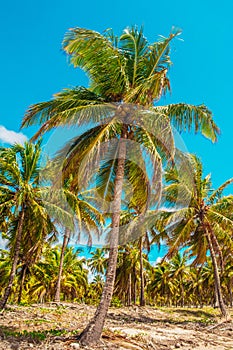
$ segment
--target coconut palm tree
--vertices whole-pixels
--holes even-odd
[[[68,183],[67,181],[64,187],[64,192],[66,199],[73,211],[78,225],[79,236],[82,234],[87,236],[88,240],[88,245],[91,245],[92,241],[92,235],[96,235],[99,237],[101,233],[104,222],[104,219],[100,212],[90,203],[82,197],[82,194],[77,195],[68,187]],[[64,257],[65,250],[69,240],[71,236],[71,231],[69,228],[65,228],[65,229],[61,251],[59,269],[56,287],[54,300],[59,303],[60,299],[60,293],[62,273]]]
[[[9,276],[11,268],[11,260],[10,255],[8,250],[5,250],[1,249],[0,252],[0,281],[1,295],[4,288],[7,283]]]
[[[93,273],[95,274],[99,274],[104,275],[106,268],[107,259],[106,259],[104,250],[100,248],[96,248],[94,252],[93,250],[91,253],[92,257],[87,260],[88,265]]]
[[[186,254],[182,254],[179,252],[171,259],[170,264],[170,278],[172,279],[176,279],[178,283],[177,284],[179,291],[181,306],[184,307],[185,303],[185,280],[186,278],[190,273],[189,267],[187,265],[187,261],[188,259]]]
[[[145,37],[142,30],[133,27],[125,29],[120,37],[115,36],[111,29],[102,34],[91,30],[80,28],[73,28],[67,33],[63,42],[64,49],[70,57],[72,64],[83,69],[87,74],[90,80],[90,88],[79,87],[72,89],[67,89],[55,95],[51,101],[39,103],[30,107],[23,121],[23,126],[40,124],[41,126],[34,138],[56,127],[64,125],[89,125],[88,130],[69,144],[63,152],[64,165],[63,170],[64,177],[75,171],[73,186],[77,189],[94,173],[93,166],[100,160],[102,169],[100,173],[98,190],[105,200],[112,200],[111,214],[112,226],[109,260],[106,276],[106,281],[100,304],[93,319],[80,336],[80,342],[85,345],[93,344],[99,340],[113,292],[118,250],[119,226],[124,177],[130,182],[134,193],[132,197],[138,208],[140,216],[144,214],[148,205],[149,194],[153,192],[153,200],[158,199],[161,188],[161,179],[162,175],[161,164],[164,157],[171,159],[174,153],[174,145],[172,135],[171,122],[180,130],[193,128],[215,141],[218,129],[213,121],[211,112],[203,105],[197,106],[182,104],[175,104],[167,106],[154,106],[154,102],[158,101],[163,94],[171,88],[167,74],[171,64],[170,57],[170,43],[180,32],[172,32],[167,39],[163,37],[157,42],[150,44]],[[153,178],[151,192],[147,180],[146,166],[143,157],[146,153],[150,156]],[[146,192],[143,183],[148,185]],[[139,161],[140,167],[135,166]],[[130,171],[125,171],[127,167]]]
[[[203,178],[203,169],[200,161],[195,155],[186,155],[187,162],[191,162],[193,170],[193,183],[192,188],[189,188],[182,177],[180,177],[174,169],[169,169],[166,173],[165,177],[167,184],[164,191],[166,196],[166,199],[171,205],[175,203],[178,191],[182,186],[182,190],[190,193],[190,204],[186,207],[174,207],[174,210],[170,212],[164,212],[165,217],[164,222],[167,232],[167,242],[170,247],[167,256],[171,256],[181,248],[186,246],[191,248],[190,257],[195,257],[193,265],[203,264],[206,260],[208,250],[212,261],[217,299],[221,312],[224,317],[228,317],[228,313],[224,304],[221,289],[219,272],[219,268],[223,269],[223,262],[221,245],[224,241],[232,250],[233,244],[232,233],[233,225],[233,219],[232,215],[233,205],[233,195],[222,196],[223,191],[227,186],[233,182],[233,179],[228,180],[216,190],[212,189],[211,179],[210,174]]]
[[[28,250],[33,260],[33,254],[38,254],[38,244],[57,232],[52,219],[55,216],[60,217],[60,221],[66,217],[66,221],[70,219],[69,215],[59,208],[51,203],[46,203],[46,197],[43,197],[43,193],[46,193],[46,188],[40,187],[39,177],[40,171],[41,141],[36,144],[26,143],[23,145],[15,145],[9,148],[1,148],[0,151],[1,162],[0,167],[0,226],[5,224],[7,218],[7,230],[6,235],[9,241],[10,252],[12,259],[11,271],[4,295],[0,303],[0,309],[4,308],[9,297],[15,276],[18,263],[22,252]]]
[[[127,304],[130,306],[132,303],[136,304],[137,299],[137,295],[139,295],[140,306],[141,304],[141,296],[142,282],[145,283],[144,277],[146,274],[146,272],[150,266],[147,255],[140,250],[141,240],[139,239],[138,241],[128,244],[124,247],[120,247],[118,257],[118,262],[116,272],[115,289],[114,294],[116,295]],[[141,279],[141,275],[143,272],[143,279]],[[143,292],[144,290],[144,284],[143,286]]]
[[[166,305],[167,306],[171,306],[173,298],[175,294],[176,290],[176,286],[175,281],[170,278],[170,267],[169,262],[165,261],[162,261],[164,262],[158,264],[153,268],[152,269],[151,274],[150,281],[147,286],[147,291],[150,296],[151,297],[155,300],[156,304],[160,304],[162,306]]]
[[[57,276],[59,268],[60,258],[61,251],[58,246],[53,247],[47,246],[44,250],[42,258],[34,266],[32,270],[32,278],[29,282],[30,285],[29,292],[30,297],[34,300],[40,300],[41,302],[53,300],[56,284]],[[80,251],[70,247],[66,247],[64,256],[63,273],[61,281],[61,290],[64,300],[74,300],[74,298],[81,299],[85,292],[87,285],[87,270],[84,268],[85,258],[79,258]]]

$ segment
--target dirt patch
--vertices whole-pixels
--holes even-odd
[[[233,349],[233,322],[221,322],[214,311],[209,309],[158,309],[150,307],[141,308],[136,307],[128,308],[110,308],[101,341],[94,349],[127,349],[138,350],[142,349],[168,350],[172,349],[193,350],[227,350]],[[68,350],[79,349],[79,345],[75,338],[93,316],[95,311],[95,307],[84,305],[63,303],[59,304],[33,305],[29,307],[9,306],[0,317],[0,350],[42,349],[55,350],[63,349]]]

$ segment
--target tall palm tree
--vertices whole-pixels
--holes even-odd
[[[146,153],[150,155],[153,177],[152,185],[153,200],[158,199],[158,194],[161,188],[161,180],[162,174],[161,165],[163,156],[172,159],[174,152],[174,146],[170,122],[174,124],[179,130],[193,128],[215,141],[218,129],[213,121],[211,113],[205,106],[194,106],[181,103],[167,106],[154,106],[154,102],[158,100],[170,87],[167,73],[171,63],[170,58],[170,43],[180,32],[175,32],[170,34],[168,38],[163,37],[157,42],[150,44],[145,37],[142,31],[134,27],[125,29],[120,37],[115,36],[111,29],[102,34],[91,30],[80,28],[73,28],[66,35],[62,45],[70,57],[72,64],[83,69],[90,79],[90,88],[79,87],[72,89],[67,89],[55,95],[51,101],[37,104],[30,107],[23,121],[23,126],[41,124],[39,131],[35,134],[35,138],[55,127],[63,125],[89,125],[89,130],[70,143],[63,153],[65,160],[63,170],[65,177],[74,170],[79,176],[75,176],[74,186],[80,185],[80,179],[86,179],[93,174],[93,164],[97,162],[104,153],[106,158],[101,164],[102,168],[98,192],[112,200],[112,230],[108,268],[106,274],[106,281],[101,300],[94,317],[80,336],[80,342],[85,345],[89,345],[98,341],[101,335],[104,323],[113,292],[118,249],[119,226],[124,177],[130,182],[134,191],[133,198],[141,216],[145,213],[149,199],[149,185],[146,191],[140,191],[142,182],[146,183],[146,166],[142,156]],[[144,164],[143,168],[132,166],[138,162]],[[134,146],[129,150],[129,143],[125,141],[133,141]],[[134,153],[133,161],[130,161],[129,153]],[[126,172],[125,168],[132,169]]]
[[[46,192],[46,188],[42,189],[39,182],[41,147],[39,142],[35,145],[26,142],[24,146],[17,144],[9,148],[1,148],[0,151],[1,162],[0,167],[0,226],[5,223],[6,217],[8,221],[8,225],[6,234],[9,240],[9,244],[12,261],[11,270],[3,298],[0,302],[0,309],[4,308],[10,294],[20,256],[20,252],[23,251],[23,246],[27,247],[31,254],[35,253],[39,242],[46,240],[49,235],[56,233],[56,228],[51,218],[57,213],[62,219],[66,213],[50,203],[46,203],[45,197],[42,199],[42,194]]]
[[[93,273],[95,274],[99,274],[103,275],[105,273],[107,260],[105,256],[105,251],[102,249],[98,248],[94,250],[96,251],[91,252],[92,257],[87,260],[88,265]]]
[[[212,189],[210,174],[203,178],[203,169],[200,161],[195,155],[187,155],[187,162],[190,161],[193,168],[193,184],[192,189],[188,187],[183,178],[178,175],[174,169],[167,170],[165,177],[168,184],[165,188],[166,199],[170,204],[175,203],[177,194],[180,187],[184,191],[189,192],[191,196],[189,206],[185,207],[181,206],[170,212],[164,212],[165,219],[164,223],[167,229],[168,236],[167,241],[170,247],[167,256],[172,256],[180,247],[184,246],[191,247],[190,257],[196,257],[192,264],[203,264],[206,259],[208,250],[209,250],[212,262],[214,274],[214,278],[218,304],[223,316],[228,317],[228,313],[224,304],[221,289],[219,272],[219,268],[223,268],[223,260],[222,255],[221,242],[225,242],[232,250],[233,244],[232,233],[233,225],[233,219],[232,215],[233,205],[233,195],[222,196],[222,192],[227,186],[233,182],[233,179],[228,180],[216,190]]]

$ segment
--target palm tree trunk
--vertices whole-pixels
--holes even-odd
[[[131,306],[132,304],[132,285],[131,272],[129,275],[128,290],[128,306]]]
[[[17,264],[18,264],[20,248],[22,236],[23,223],[24,219],[24,210],[22,209],[19,220],[17,228],[16,236],[16,240],[15,244],[14,253],[11,270],[8,283],[3,297],[1,301],[0,302],[0,310],[5,308],[5,307],[11,291],[14,279],[16,272]]]
[[[183,278],[181,278],[180,281],[181,297],[181,306],[184,307],[185,301],[184,295],[184,291]]]
[[[18,303],[20,303],[22,298],[23,287],[24,285],[26,274],[27,269],[27,265],[25,263],[22,268],[21,278],[20,285],[19,293],[18,298]]]
[[[136,305],[137,297],[137,275],[135,265],[133,268],[133,304]]]
[[[145,300],[144,285],[144,281],[143,264],[143,256],[142,252],[143,248],[143,240],[141,236],[140,241],[140,306],[145,306]]]
[[[230,302],[230,306],[232,309],[233,305],[233,301],[232,288],[232,279],[230,276],[229,281],[229,290]]]
[[[113,207],[112,220],[112,227],[110,239],[110,244],[108,264],[106,274],[106,280],[101,298],[100,303],[93,318],[86,327],[83,331],[78,337],[79,341],[81,345],[89,346],[95,344],[99,341],[104,325],[105,320],[111,301],[114,289],[115,276],[116,272],[119,238],[119,226],[120,222],[121,202],[123,184],[124,176],[124,171],[126,152],[126,144],[124,139],[128,138],[127,137],[127,127],[126,124],[123,128],[121,137],[123,137],[119,140],[118,157],[118,163],[116,171],[115,181],[114,186]]]
[[[67,229],[66,229],[64,234],[62,247],[60,257],[59,269],[57,281],[54,300],[56,302],[60,302],[60,298],[61,282],[63,268],[64,258],[65,251],[70,235],[70,231]]]
[[[213,307],[215,308],[219,308],[218,295],[218,287],[216,281],[214,281],[214,298]]]
[[[218,303],[219,307],[221,311],[222,316],[226,318],[229,318],[229,314],[228,313],[225,305],[223,300],[221,288],[220,278],[218,268],[217,261],[215,253],[211,239],[211,231],[209,227],[209,231],[207,228],[206,233],[206,235],[210,251],[210,253],[212,261],[214,273],[215,285]]]

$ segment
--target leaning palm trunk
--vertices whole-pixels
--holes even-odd
[[[217,299],[217,302],[221,312],[222,316],[226,318],[229,318],[229,314],[228,313],[225,305],[223,299],[222,295],[220,279],[218,270],[218,266],[216,257],[215,253],[211,239],[211,232],[210,228],[206,230],[206,235],[210,251],[210,253],[212,261],[214,273],[215,287]]]
[[[58,277],[57,281],[55,294],[54,301],[56,302],[60,302],[60,298],[61,282],[62,275],[63,269],[64,258],[66,246],[67,246],[70,235],[70,231],[67,229],[66,229],[64,234],[63,241],[60,258],[59,268]]]
[[[121,206],[121,200],[124,176],[124,171],[126,152],[126,144],[124,139],[126,139],[126,130],[122,132],[122,138],[119,142],[118,157],[118,164],[116,172],[115,182],[114,187],[113,205],[112,222],[112,228],[110,240],[110,245],[109,254],[108,265],[106,273],[106,280],[105,284],[99,305],[94,316],[94,317],[83,331],[78,337],[79,340],[82,345],[89,346],[98,342],[101,336],[104,325],[105,320],[112,297],[114,289],[115,276],[116,272],[117,260],[118,253],[119,233],[120,218]]]
[[[0,310],[5,308],[7,301],[11,292],[12,287],[14,279],[16,272],[18,262],[19,258],[20,247],[21,243],[23,226],[24,216],[24,210],[22,209],[18,224],[16,235],[16,239],[14,253],[11,270],[8,283],[3,297],[1,301],[0,302]]]
[[[144,281],[143,264],[143,256],[142,252],[143,246],[143,241],[141,236],[140,241],[140,306],[145,306],[145,300],[144,285]]]

